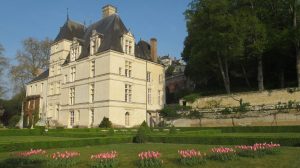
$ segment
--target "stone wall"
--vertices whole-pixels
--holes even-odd
[[[210,102],[213,101],[218,102],[220,103],[220,107],[232,107],[239,106],[239,101],[241,98],[244,103],[250,103],[251,106],[264,105],[275,105],[279,103],[277,102],[286,103],[291,100],[292,101],[300,101],[300,90],[298,89],[292,88],[290,89],[272,90],[268,91],[258,92],[249,92],[233,94],[229,95],[225,95],[211,96],[198,98],[197,100],[192,103],[187,102],[187,105],[192,107],[193,108],[208,108]],[[181,102],[182,104],[182,99]]]

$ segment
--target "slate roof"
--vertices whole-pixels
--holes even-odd
[[[60,32],[59,33],[55,39],[54,42],[61,41],[59,40],[66,39],[72,41],[74,37],[78,38],[82,38],[84,35],[85,26],[81,24],[76,22],[69,19],[68,18],[64,25],[60,28]]]
[[[48,69],[42,73],[38,76],[29,82],[30,83],[31,83],[42,80],[48,78],[49,74],[49,69]]]

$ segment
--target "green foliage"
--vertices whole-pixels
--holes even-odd
[[[180,115],[179,111],[183,111],[188,110],[191,108],[187,106],[173,105],[166,105],[160,112],[160,116],[164,117],[166,119],[176,119],[181,117],[181,113]]]
[[[20,116],[19,115],[15,115],[13,116],[9,119],[9,123],[8,127],[11,128],[15,128],[17,123],[20,121]]]
[[[198,93],[194,93],[187,95],[182,98],[188,102],[192,103],[196,100],[202,95]]]
[[[151,132],[151,130],[145,121],[140,125],[140,126],[135,137],[134,138],[134,142],[137,143],[143,143],[147,142],[147,138],[148,136]]]
[[[102,128],[112,128],[112,124],[110,120],[108,119],[110,118],[103,117],[103,119],[100,124],[99,127]]]
[[[169,134],[176,134],[177,132],[176,127],[174,126],[172,126],[169,131]]]

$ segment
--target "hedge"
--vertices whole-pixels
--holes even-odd
[[[77,133],[73,132],[75,133],[71,132],[51,132],[47,133],[47,136],[58,137],[64,137],[79,138],[85,138],[100,137],[106,137],[107,135],[107,133],[105,134],[91,132],[92,133],[85,133],[81,132]]]
[[[299,132],[300,134],[300,125],[298,126],[251,126],[239,127],[241,126],[233,127],[177,127],[182,131],[187,131],[206,130],[210,130],[215,129],[220,130],[224,133],[231,133],[238,132],[243,133],[241,132],[247,133],[245,132],[267,133],[277,133],[286,132],[284,133],[291,132]]]
[[[0,130],[0,136],[35,136],[42,135],[42,130],[40,129],[6,129],[4,130]]]
[[[271,137],[242,137],[228,136],[224,137],[220,136],[180,136],[153,136],[153,135],[147,137],[148,142],[159,143],[167,143],[188,144],[195,144],[216,145],[250,145],[256,143],[262,143],[266,142],[270,143],[270,142],[282,144],[280,145],[284,146],[300,146],[300,138],[298,137],[275,137],[277,136]]]
[[[94,138],[84,139],[74,140],[54,141],[44,141],[28,142],[16,143],[4,144],[0,144],[0,152],[6,152],[13,151],[26,150],[34,148],[48,149],[51,148],[58,148],[77,147],[93,145],[113,144],[122,143],[129,143],[133,142],[133,138],[129,136],[115,136],[113,137]]]

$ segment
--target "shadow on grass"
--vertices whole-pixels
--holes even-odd
[[[9,158],[0,162],[0,168],[40,168],[45,167],[46,160],[35,160],[24,158]]]

